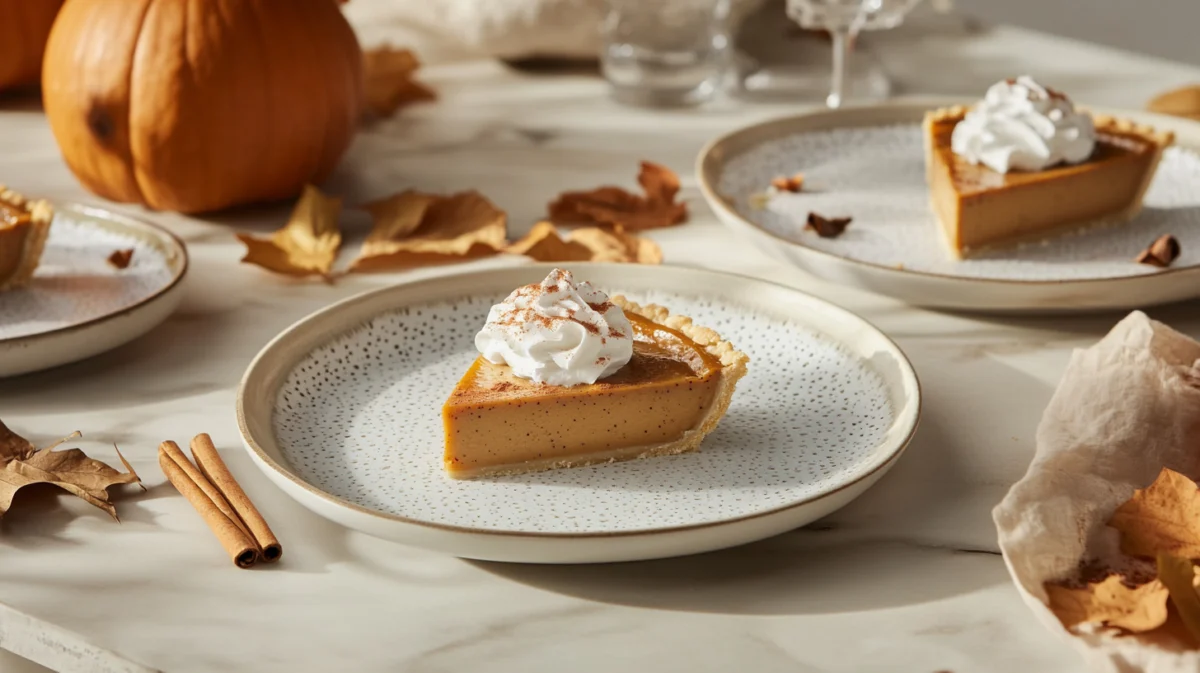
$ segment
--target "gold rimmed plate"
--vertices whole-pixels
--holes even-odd
[[[238,419],[247,448],[268,477],[304,506],[343,525],[385,538],[462,557],[513,562],[556,563],[621,561],[691,554],[745,543],[796,528],[845,505],[882,476],[898,459],[916,429],[921,404],[917,378],[904,354],[885,336],[853,314],[795,290],[763,281],[696,269],[577,263],[571,267],[577,278],[638,301],[659,303],[715,329],[752,359],[721,425],[691,454],[501,478],[459,481],[444,475],[441,405],[476,354],[472,340],[492,305],[517,286],[541,280],[551,267],[541,265],[449,275],[369,292],[326,308],[292,326],[265,347],[247,371],[238,396]]]
[[[951,102],[947,101],[896,103],[816,112],[761,123],[732,132],[709,143],[698,157],[697,170],[701,192],[722,222],[772,256],[826,279],[927,307],[996,312],[1058,312],[1130,309],[1200,297],[1200,174],[1200,123],[1136,111],[1096,110],[1175,132],[1177,146],[1167,149],[1145,200],[1144,211],[1130,223],[1100,223],[1070,234],[960,260],[950,257],[927,202],[921,122],[925,111]],[[1183,254],[1166,270],[1137,263],[1133,259],[1162,234],[1171,234],[1181,241]],[[807,213],[854,218],[842,236],[825,239],[804,228]],[[763,193],[773,176],[804,173],[804,190],[765,198]]]
[[[104,352],[138,338],[167,318],[182,300],[182,283],[189,265],[184,243],[165,229],[137,219],[98,208],[74,204],[58,205],[40,264],[31,282],[23,287],[0,293],[0,377],[19,375],[81,360]],[[116,251],[133,251],[127,267],[119,269],[107,260]]]

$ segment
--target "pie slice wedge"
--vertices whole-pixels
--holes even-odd
[[[19,287],[29,282],[38,266],[48,236],[53,213],[52,207],[46,201],[29,201],[19,194],[0,185],[0,291]]]
[[[951,253],[958,259],[989,248],[1047,238],[1093,222],[1126,222],[1141,212],[1143,198],[1152,180],[1164,149],[1173,143],[1174,134],[1105,115],[1092,115],[1097,134],[1095,150],[1090,158],[1078,164],[1056,166],[1045,170],[998,172],[959,157],[951,150],[951,137],[955,126],[966,116],[967,107],[957,106],[930,111],[925,115],[926,168],[931,204]]]
[[[631,360],[618,372],[595,383],[567,387],[542,384],[514,376],[508,366],[477,358],[451,393],[443,408],[445,439],[444,465],[448,476],[461,479],[516,474],[683,453],[697,449],[726,413],[738,381],[744,376],[749,358],[713,331],[657,305],[641,305],[615,295],[610,301],[622,308],[634,328],[634,352]]]

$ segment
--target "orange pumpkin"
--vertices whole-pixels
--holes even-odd
[[[362,95],[362,54],[354,34],[335,2],[320,0],[67,0],[51,33],[46,52],[42,83],[45,112],[66,162],[85,187],[105,198],[183,212],[211,211],[247,203],[288,198],[330,173],[351,141],[360,119]]]
[[[36,85],[40,77],[44,49],[58,10],[63,5],[63,0],[0,0],[0,72],[0,90]]]

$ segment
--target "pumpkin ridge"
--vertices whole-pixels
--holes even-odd
[[[135,70],[138,63],[137,54],[142,45],[146,23],[158,0],[150,0],[146,4],[139,21],[130,60],[130,64],[127,76],[126,89],[128,97],[127,109],[124,119],[125,135],[129,165],[128,169],[132,178],[132,183],[139,201],[155,208],[156,204],[148,203],[146,197],[146,190],[141,181],[138,159],[135,154],[132,133],[132,126],[133,110],[137,97],[133,95]]]

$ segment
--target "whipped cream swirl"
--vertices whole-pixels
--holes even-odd
[[[615,373],[629,361],[633,352],[633,332],[631,324],[621,308],[612,303],[607,295],[585,282],[575,284],[572,273],[556,268],[541,283],[524,286],[513,291],[503,302],[492,307],[485,325],[475,338],[476,348],[488,362],[508,365],[516,376],[540,383],[562,386],[590,384]]]
[[[953,153],[973,163],[985,165],[1002,174],[1013,170],[1036,171],[1045,169],[1060,163],[1078,163],[1085,160],[1092,154],[1096,138],[1093,122],[1090,116],[1076,111],[1072,102],[1062,93],[1040,85],[1027,75],[1000,82],[989,88],[983,101],[976,105],[953,130],[951,144]]]

